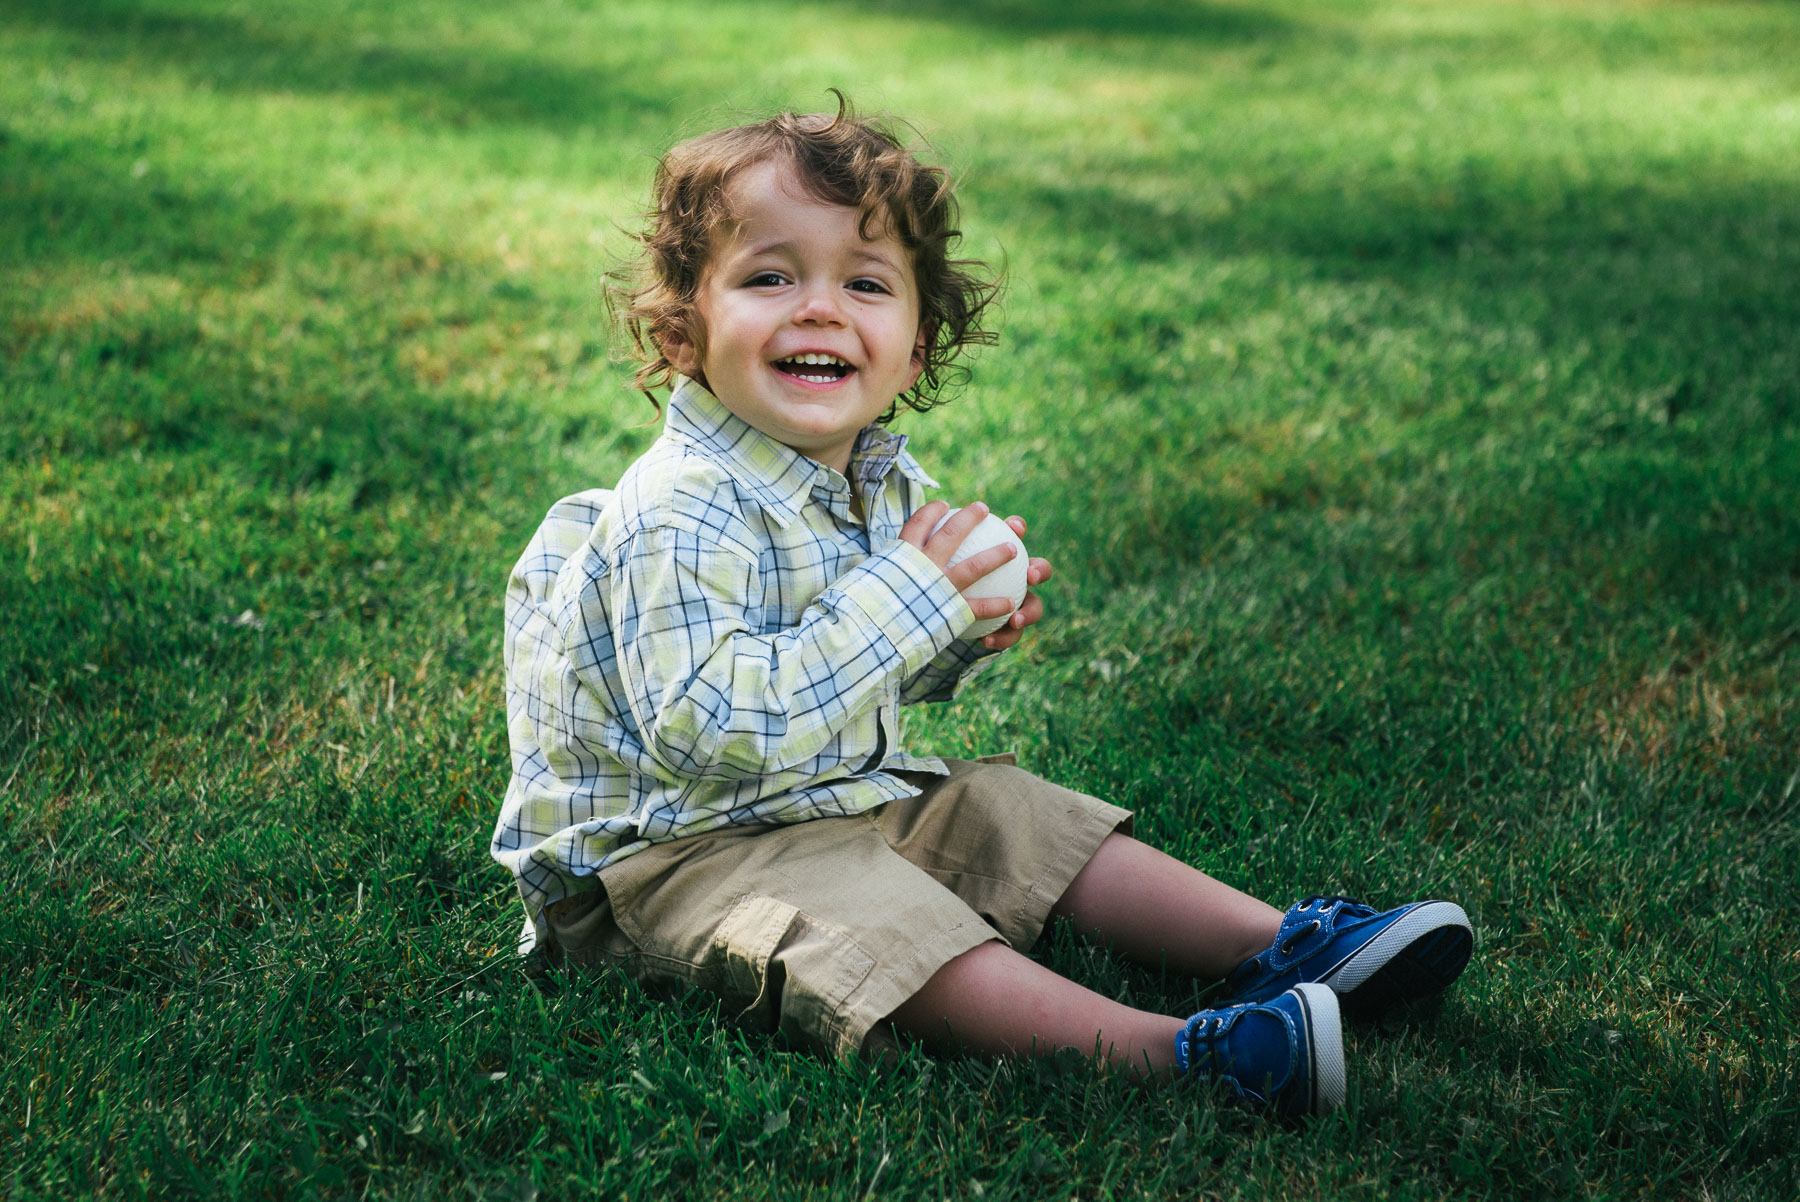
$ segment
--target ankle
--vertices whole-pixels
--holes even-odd
[[[1221,962],[1216,976],[1223,978],[1246,962],[1263,953],[1273,946],[1279,932],[1282,914],[1271,909],[1269,914],[1256,916],[1239,925],[1232,933],[1235,937],[1228,941],[1222,940],[1218,955]]]

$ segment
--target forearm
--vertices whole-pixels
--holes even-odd
[[[730,780],[767,777],[815,760],[837,741],[854,757],[864,740],[839,738],[860,719],[870,724],[879,705],[953,643],[967,612],[964,603],[927,561],[921,567],[916,550],[899,543],[853,568],[813,601],[795,627],[768,633],[754,628],[746,610],[729,599],[745,595],[749,581],[700,580],[653,605],[635,607],[641,617],[620,627],[617,642],[631,713],[648,755],[673,778]]]

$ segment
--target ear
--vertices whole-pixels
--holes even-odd
[[[663,355],[681,374],[701,381],[700,356],[693,340],[685,328],[672,328],[659,333],[658,343]]]

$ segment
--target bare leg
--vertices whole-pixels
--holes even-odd
[[[959,1050],[988,1055],[1048,1054],[1063,1046],[1090,1054],[1098,1047],[1107,1060],[1139,1074],[1166,1070],[1173,1065],[1174,1039],[1184,1020],[1133,1009],[1078,985],[998,942],[989,942],[949,962],[888,1018],[896,1029],[937,1050]],[[1128,836],[1115,834],[1107,838],[1052,910],[1072,920],[1083,933],[1107,941],[1132,959],[1204,978],[1220,977],[1273,942],[1282,916],[1276,909]]]
[[[941,967],[924,986],[888,1017],[895,1028],[935,1050],[964,1051],[987,1055],[1047,1055],[1065,1046],[1090,1055],[1098,1048],[1108,1061],[1141,1075],[1167,1069],[1173,1065],[1175,1037],[1184,1024],[1181,1019],[1133,1009],[1084,988],[997,941],[970,950]]]
[[[1052,910],[1054,914],[1070,918],[1082,933],[1108,943],[1133,960],[1152,966],[1166,963],[1169,968],[1204,979],[1223,977],[1244,960],[1266,949],[1275,939],[1282,912],[1130,837],[1116,833],[1107,838]]]

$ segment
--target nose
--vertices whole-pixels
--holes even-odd
[[[807,325],[838,326],[844,324],[844,312],[835,287],[828,285],[819,285],[806,288],[801,295],[793,316],[794,324]]]

